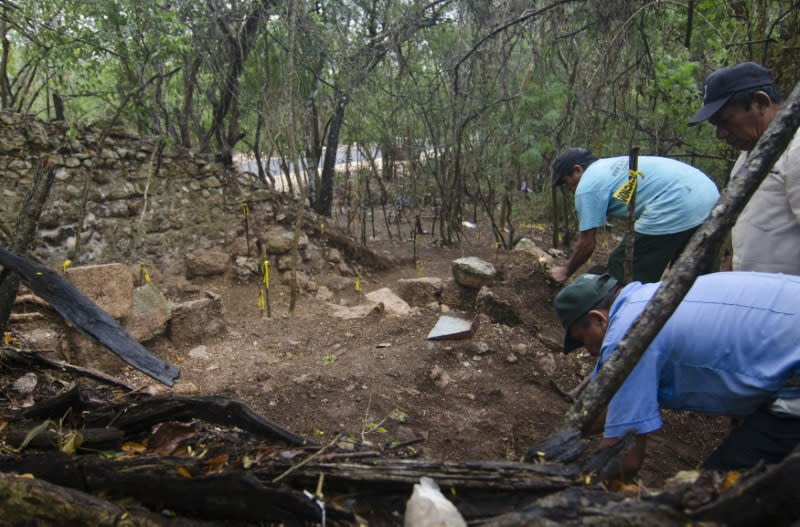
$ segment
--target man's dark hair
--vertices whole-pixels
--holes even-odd
[[[574,322],[581,328],[585,328],[589,326],[589,311],[594,310],[610,310],[621,289],[621,286],[615,286],[607,295],[588,311]]]
[[[773,84],[770,84],[741,91],[734,94],[725,105],[723,108],[732,105],[736,105],[741,107],[745,110],[750,110],[755,94],[760,91],[766,93],[769,97],[772,103],[780,103],[782,99],[779,87]]]

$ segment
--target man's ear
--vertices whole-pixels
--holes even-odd
[[[578,175],[576,176],[581,176],[585,169],[580,165],[577,164],[573,166],[572,173]]]
[[[764,108],[768,107],[772,104],[772,100],[766,92],[762,91],[758,91],[753,94],[753,103],[757,104],[760,107]]]
[[[596,309],[588,311],[587,315],[591,323],[592,322],[596,322],[605,329],[607,327],[608,319],[608,312],[604,310],[599,310]]]

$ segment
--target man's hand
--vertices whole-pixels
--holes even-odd
[[[550,275],[558,284],[563,284],[567,279],[569,277],[566,266],[559,266],[551,268]]]

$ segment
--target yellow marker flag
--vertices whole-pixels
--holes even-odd
[[[424,267],[423,266],[419,266],[418,271],[418,278],[422,278],[423,276]]]
[[[146,283],[150,283],[151,281],[149,275],[149,274],[143,264],[140,264],[140,270],[144,279]]]
[[[244,217],[248,217],[249,215],[249,210],[247,202],[242,202],[242,208]]]
[[[263,276],[264,284],[266,289],[269,289],[269,262],[268,260],[264,260],[263,265]]]
[[[62,264],[62,269],[64,273],[65,273],[67,269],[71,264],[71,260],[67,259],[68,260],[64,260]]]
[[[639,177],[645,177],[639,170],[629,170],[629,177],[628,181],[618,188],[613,195],[614,198],[628,205],[636,191]]]
[[[359,274],[356,279],[355,287],[355,291],[358,292],[360,292],[360,286],[361,278],[362,278]]]
[[[264,311],[266,306],[265,302],[264,291],[260,289],[259,290],[259,295],[258,304],[259,310],[263,312]]]
[[[324,236],[324,227],[325,227],[324,223],[320,223],[320,235],[321,237]]]

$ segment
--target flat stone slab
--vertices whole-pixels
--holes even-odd
[[[477,328],[477,317],[472,315],[449,313],[451,314],[442,315],[427,336],[427,340],[464,339],[471,338],[474,334]]]

